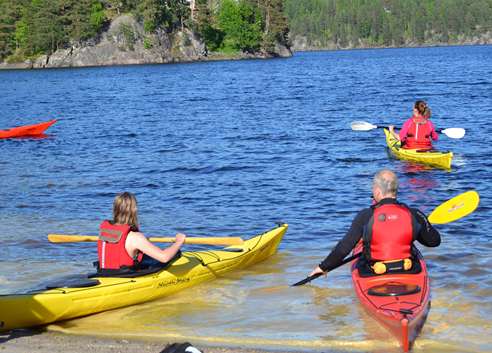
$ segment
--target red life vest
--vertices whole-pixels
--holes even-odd
[[[99,269],[119,269],[123,267],[133,267],[142,260],[143,254],[139,252],[135,259],[129,255],[125,248],[126,240],[131,229],[129,225],[112,224],[106,220],[100,224],[100,233],[98,243],[98,247]]]
[[[432,149],[432,144],[431,140],[432,128],[431,123],[427,119],[423,119],[412,117],[412,121],[405,139],[403,147],[405,149],[414,149],[427,150]]]
[[[405,205],[395,203],[383,204],[374,208],[374,212],[368,223],[364,236],[364,250],[366,257],[372,261],[384,261],[404,259],[411,257],[411,248],[414,238],[415,220],[409,209]]]

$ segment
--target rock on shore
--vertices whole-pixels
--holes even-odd
[[[377,48],[381,48],[381,46],[375,46],[361,40],[354,42],[349,42],[342,46],[338,43],[331,41],[322,42],[319,40],[309,40],[306,36],[292,34],[292,51],[305,51],[328,50],[355,49]],[[492,44],[492,32],[489,31],[480,35],[469,37],[461,36],[455,39],[451,39],[446,42],[440,41],[438,37],[427,41],[424,43],[419,43],[408,41],[401,45],[397,46],[382,46],[383,48],[406,47],[424,47],[439,46],[462,45],[488,45]]]
[[[145,33],[143,26],[131,15],[121,15],[113,20],[106,31],[97,38],[81,46],[74,46],[64,49],[60,49],[50,55],[43,55],[32,61],[9,64],[5,63],[0,64],[0,68],[51,68],[101,66],[139,64],[152,64],[176,62],[185,62],[205,60],[226,59],[226,58],[237,59],[256,57],[270,57],[262,54],[257,55],[243,54],[226,57],[212,53],[208,55],[204,44],[193,31],[185,28],[175,33],[170,33],[160,30],[152,34]],[[292,55],[291,50],[278,44],[276,48],[277,54],[273,56],[287,57]]]

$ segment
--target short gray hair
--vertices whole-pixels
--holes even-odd
[[[373,184],[374,186],[378,187],[381,191],[383,195],[387,195],[391,194],[396,196],[398,190],[399,184],[398,178],[394,172],[388,169],[383,169],[376,173],[374,177]]]

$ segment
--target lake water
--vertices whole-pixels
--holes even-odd
[[[492,352],[492,269],[491,196],[492,46],[464,47],[365,50],[298,53],[291,59],[238,61],[164,65],[28,71],[0,71],[0,129],[58,118],[45,139],[0,139],[0,293],[11,293],[34,287],[41,281],[65,274],[91,271],[91,263],[97,256],[95,243],[56,245],[47,242],[47,233],[97,234],[99,221],[110,216],[114,194],[128,190],[138,195],[141,229],[147,235],[171,235],[177,231],[200,235],[253,235],[273,227],[276,221],[286,221],[290,226],[277,255],[262,264],[158,301],[53,326],[73,332],[93,334],[96,323],[98,333],[159,339],[186,337],[194,342],[313,351],[399,352],[396,341],[380,329],[363,312],[352,289],[348,265],[307,286],[291,289],[287,285],[305,277],[345,233],[356,212],[370,203],[371,177],[381,168],[395,169],[401,180],[400,200],[429,212],[440,203],[466,190],[475,189],[481,194],[481,206],[468,218],[438,227],[444,239],[440,248],[422,250],[432,278],[432,309],[413,351],[418,352]],[[388,157],[382,131],[352,132],[348,124],[354,120],[397,125],[409,117],[414,100],[421,98],[429,102],[437,127],[465,127],[468,133],[462,141],[441,137],[436,147],[455,152],[452,171],[422,169]]]

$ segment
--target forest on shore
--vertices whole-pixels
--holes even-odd
[[[0,0],[0,62],[12,63],[35,59],[43,55],[50,55],[59,49],[89,46],[97,44],[102,34],[117,16],[129,14],[142,24],[148,37],[143,38],[143,48],[148,49],[153,47],[152,34],[159,33],[171,34],[186,30],[192,31],[205,45],[206,51],[227,54],[246,53],[255,55],[276,56],[276,46],[280,44],[288,49],[292,43],[295,49],[306,49],[370,47],[393,47],[440,44],[492,43],[492,0],[227,0],[194,0],[194,9],[190,7],[190,0]],[[130,43],[135,40],[136,34],[129,28],[121,26],[122,35]]]
[[[292,41],[297,37],[304,38],[310,47],[334,47],[338,48],[357,47],[401,46],[431,44],[456,44],[472,41],[477,38],[484,37],[492,44],[492,0],[301,0],[285,0],[284,5],[289,24]]]
[[[0,61],[16,62],[52,54],[58,49],[95,44],[104,30],[108,27],[111,20],[122,14],[130,14],[143,24],[146,33],[150,34],[160,32],[172,33],[188,29],[194,32],[206,43],[207,49],[211,51],[257,53],[274,53],[276,43],[287,45],[288,37],[287,21],[283,11],[283,0],[195,0],[193,12],[190,6],[190,1],[184,0],[0,0]],[[123,28],[125,37],[132,38],[131,28]],[[153,46],[149,36],[148,40],[144,40],[144,47],[148,49]]]

